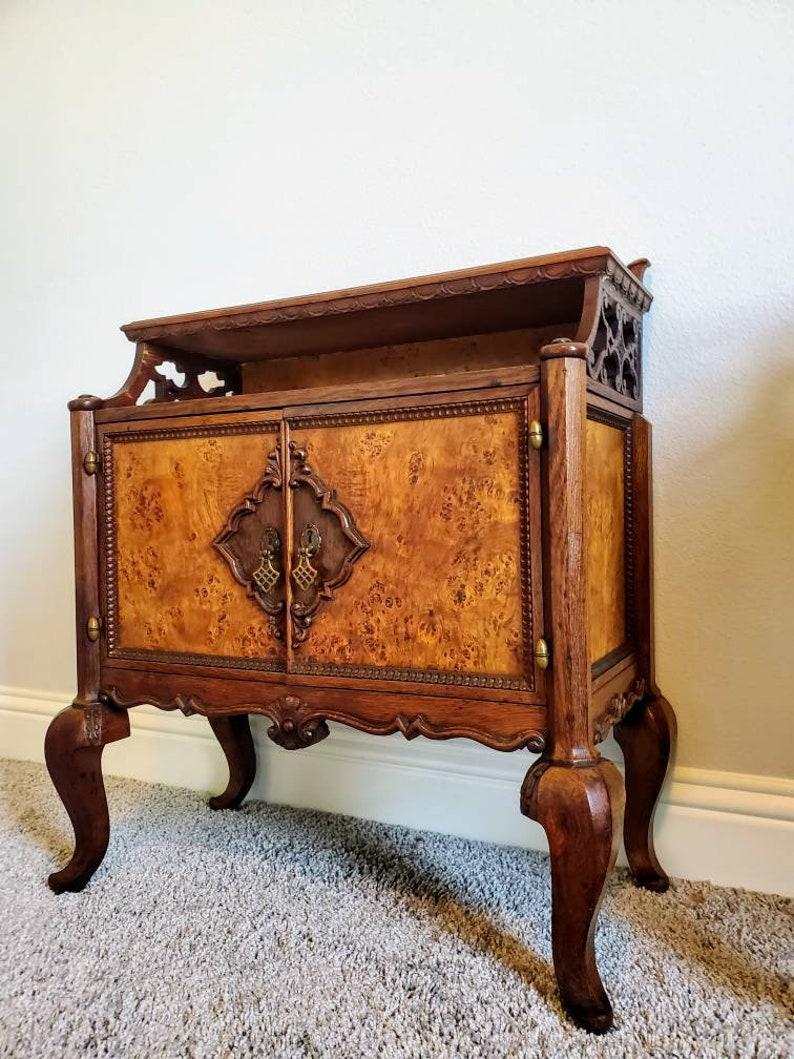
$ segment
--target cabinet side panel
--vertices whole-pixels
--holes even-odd
[[[185,655],[275,659],[281,650],[265,613],[244,591],[212,542],[225,526],[231,510],[254,487],[265,468],[268,454],[279,442],[273,431],[222,435],[190,429],[146,436],[120,435],[112,445],[112,515],[114,531],[110,544],[108,592],[117,602],[111,649],[115,654],[136,651]],[[280,494],[265,499],[265,504],[273,504],[272,521],[280,526]]]
[[[306,642],[296,654],[297,666],[366,667],[375,676],[397,670],[401,679],[421,679],[421,671],[448,672],[465,682],[477,683],[474,675],[493,674],[523,681],[527,668],[524,606],[522,586],[522,536],[523,532],[525,405],[515,410],[435,417],[390,418],[357,424],[296,426],[293,436],[315,471],[350,510],[370,546],[335,599],[319,613]],[[296,505],[296,536],[301,531]]]
[[[587,540],[587,599],[591,662],[597,662],[626,644],[625,539],[625,442],[626,432],[618,427],[588,419],[586,437],[586,481],[587,487],[586,510]]]

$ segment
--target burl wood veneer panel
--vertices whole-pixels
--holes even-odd
[[[113,447],[116,573],[118,604],[117,648],[250,658],[277,657],[281,649],[264,612],[234,579],[229,567],[212,543],[226,524],[230,512],[262,476],[268,453],[279,444],[277,432],[249,433],[116,441]],[[280,521],[280,493],[273,493],[274,517]]]
[[[505,674],[519,677],[525,672],[522,613],[521,535],[522,531],[522,475],[519,448],[524,407],[516,411],[437,418],[421,418],[350,425],[296,428],[293,437],[307,452],[309,464],[349,509],[370,547],[357,563],[350,579],[318,615],[306,642],[295,655],[297,664],[385,667],[403,670],[441,670],[467,674]]]
[[[622,646],[626,640],[625,587],[625,468],[624,431],[620,428],[588,419],[586,441],[588,617],[591,661],[595,662]]]

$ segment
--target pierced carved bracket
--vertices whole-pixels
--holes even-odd
[[[318,512],[327,512],[332,518],[326,519],[323,532],[319,532],[314,522],[308,522],[300,528],[301,554],[298,567],[293,572],[297,597],[291,604],[290,612],[293,628],[293,645],[297,647],[307,639],[312,622],[320,607],[334,598],[335,590],[347,582],[352,574],[354,565],[369,548],[370,544],[357,528],[350,512],[331,489],[318,477],[307,461],[305,451],[290,441],[289,448],[290,471],[288,487],[293,490],[306,488],[317,503]],[[309,568],[318,575],[310,580],[304,576],[310,557],[313,565]]]
[[[595,382],[633,402],[639,401],[641,393],[641,342],[642,320],[638,312],[608,283],[603,283],[600,308],[595,332],[587,351],[587,370],[589,378]]]
[[[103,399],[90,395],[83,395],[69,403],[70,410],[84,410],[196,399],[233,395],[241,392],[241,370],[238,364],[154,346],[145,342],[137,344],[135,357],[129,375],[119,390],[109,398]],[[180,382],[168,377],[161,369],[169,364],[184,378]],[[207,373],[214,373],[219,381],[217,385],[205,387],[201,380]],[[141,399],[149,384],[153,384],[154,396],[145,401]]]
[[[269,617],[275,638],[282,639],[284,634],[282,618],[285,608],[281,542],[278,529],[270,522],[277,519],[280,526],[281,502],[279,498],[277,510],[268,512],[263,506],[266,500],[283,490],[283,473],[280,447],[268,454],[265,471],[253,491],[234,508],[224,528],[212,542],[229,565],[234,577],[246,590],[247,596],[255,601]]]

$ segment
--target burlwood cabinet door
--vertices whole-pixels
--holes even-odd
[[[528,422],[538,417],[537,387],[401,403],[393,401],[287,418],[290,467],[290,670],[316,677],[349,677],[509,691],[529,699],[540,693],[532,646],[540,634],[539,457],[528,441]]]
[[[103,499],[100,532],[105,657],[160,662],[198,663],[278,672],[285,670],[285,597],[283,541],[284,506],[281,473],[282,426],[279,412],[164,420],[151,424],[111,424],[101,428]]]

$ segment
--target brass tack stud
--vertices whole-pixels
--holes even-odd
[[[88,638],[91,642],[95,642],[99,639],[101,628],[101,619],[96,616],[91,616],[86,623],[86,633]]]
[[[534,656],[537,667],[542,670],[546,670],[550,662],[550,652],[549,647],[545,639],[540,638],[537,642],[535,648]]]
[[[541,423],[537,420],[532,420],[529,426],[529,438],[531,446],[536,450],[542,447],[544,439],[543,429]]]

